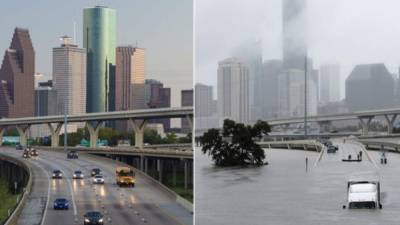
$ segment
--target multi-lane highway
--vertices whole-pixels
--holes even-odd
[[[315,152],[284,149],[266,150],[266,155],[269,165],[257,168],[215,168],[209,158],[196,151],[196,225],[203,225],[211,224],[218,225],[228,224],[235,225],[247,224],[258,225],[268,224],[281,225],[304,224],[310,225],[329,224],[400,224],[398,213],[400,209],[400,181],[399,177],[400,165],[400,154],[388,153],[388,164],[380,165],[380,152],[368,151],[371,161],[364,152],[362,162],[341,162],[351,153],[354,159],[363,146],[351,143],[338,141],[339,151],[333,154],[323,154],[320,161],[317,161],[319,154]],[[348,179],[363,173],[372,173],[376,173],[381,180],[382,201],[383,209],[342,209],[343,204],[346,204],[347,184]],[[305,162],[306,156],[310,164],[306,173]]]
[[[136,186],[132,188],[119,188],[115,183],[115,168],[121,163],[108,159],[81,153],[78,159],[67,159],[65,152],[39,151],[39,158],[25,159],[33,170],[34,180],[32,192],[21,214],[18,224],[23,225],[41,224],[46,225],[60,225],[83,224],[83,215],[89,211],[99,211],[104,214],[105,224],[129,225],[134,224],[152,224],[156,225],[175,224],[193,224],[193,217],[191,213],[176,202],[175,197],[144,176],[136,172]],[[100,168],[105,178],[105,184],[93,185],[90,175],[91,168]],[[67,198],[70,202],[70,210],[53,210],[53,201],[57,198]],[[9,148],[1,148],[0,153],[21,158],[22,152]],[[72,175],[75,170],[80,170],[85,174],[85,179],[81,180],[72,179]],[[52,179],[52,170],[60,169],[65,176],[61,179]]]

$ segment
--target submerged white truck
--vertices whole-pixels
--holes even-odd
[[[349,209],[366,208],[371,209],[382,208],[380,200],[380,182],[376,180],[350,180],[347,184],[347,204]],[[346,205],[343,205],[343,208],[346,208]]]

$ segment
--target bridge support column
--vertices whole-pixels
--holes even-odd
[[[375,117],[373,116],[367,116],[363,117],[358,117],[360,121],[362,129],[362,136],[364,136],[368,135],[369,129],[370,124],[372,120]],[[367,120],[364,120],[365,119]]]
[[[184,189],[187,190],[188,188],[188,174],[189,176],[188,169],[188,161],[186,160],[184,160]]]
[[[319,121],[318,123],[320,131],[321,132],[329,132],[332,125],[332,122],[330,121]]]
[[[158,180],[161,184],[162,182],[162,174],[163,170],[162,168],[163,164],[161,160],[162,159],[157,159],[157,164],[158,176]]]
[[[51,147],[58,147],[59,145],[59,136],[61,128],[63,124],[61,123],[57,123],[54,128],[53,125],[51,123],[47,123],[48,127],[51,133]]]
[[[87,122],[86,125],[89,131],[90,137],[90,147],[93,148],[97,147],[98,133],[100,129],[102,122],[103,121],[97,121],[93,122]]]
[[[142,154],[140,157],[140,169],[143,173],[144,169],[144,157]]]
[[[134,130],[135,134],[135,147],[142,149],[143,149],[143,146],[144,132],[147,122],[146,120],[137,120],[129,119],[129,122],[132,126]]]
[[[3,134],[4,136],[5,128],[4,127],[0,127],[0,147],[2,145],[3,141]]]
[[[187,114],[186,119],[189,125],[191,133],[193,133],[193,116],[188,115]]]
[[[145,158],[144,161],[144,171],[147,175],[148,173],[148,158]]]
[[[395,121],[397,117],[397,114],[393,114],[395,115],[384,115],[387,123],[387,132],[388,134],[392,134],[393,130],[393,126]]]
[[[16,128],[19,134],[20,138],[20,144],[24,146],[28,145],[27,144],[27,132],[29,129],[31,125],[24,125],[26,126],[21,125],[17,125]]]
[[[177,185],[176,174],[177,170],[176,172],[176,166],[174,162],[172,169],[173,171],[172,170],[173,174],[173,186],[176,186]]]

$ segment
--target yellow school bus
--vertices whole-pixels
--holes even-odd
[[[125,186],[134,187],[135,185],[135,174],[132,168],[128,167],[117,167],[116,170],[116,184],[120,186]]]

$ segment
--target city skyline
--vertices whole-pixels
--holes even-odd
[[[395,10],[399,3],[392,0],[385,0],[384,4],[380,2],[355,0],[350,2],[341,0],[337,1],[325,1],[307,0],[308,12],[308,47],[309,57],[313,59],[315,68],[319,68],[321,64],[330,63],[339,64],[341,68],[340,79],[343,87],[346,78],[356,65],[364,63],[385,63],[391,73],[397,73],[399,68],[400,48],[396,40],[400,39],[400,29],[395,26],[390,26],[390,22],[395,21],[397,16]],[[223,1],[217,2],[204,0],[196,2],[196,81],[194,81],[216,86],[216,75],[217,61],[232,56],[232,50],[246,42],[262,40],[263,61],[274,59],[282,59],[283,50],[282,39],[282,24],[281,15],[282,0],[255,1],[251,4],[245,4],[239,1]],[[229,25],[231,20],[235,20],[235,26]],[[341,98],[344,99],[344,87],[341,92]],[[233,19],[237,17],[243,18],[239,21]],[[229,11],[223,6],[230,5]],[[216,30],[212,33],[206,31],[208,30]],[[217,38],[222,36],[227,38]],[[354,14],[355,9],[358,13]]]
[[[36,54],[36,71],[45,75],[42,81],[52,78],[52,56],[51,52],[53,47],[59,45],[59,37],[64,35],[76,36],[78,47],[82,47],[82,9],[99,5],[106,5],[117,10],[117,45],[131,45],[146,48],[147,52],[146,65],[146,78],[152,78],[160,80],[172,89],[172,106],[180,106],[180,90],[192,87],[192,1],[175,4],[161,2],[141,3],[141,11],[154,13],[131,13],[132,9],[135,10],[137,1],[124,2],[102,1],[85,1],[74,4],[70,4],[66,2],[56,2],[45,0],[34,2],[24,2],[20,0],[4,4],[0,11],[5,19],[0,21],[0,25],[5,35],[0,36],[0,50],[4,52],[9,46],[12,33],[15,27],[21,27],[29,29]],[[29,8],[29,13],[19,6],[23,4]],[[181,17],[189,18],[182,22]],[[12,12],[18,11],[18,17]],[[169,57],[172,51],[175,57]],[[74,35],[74,21],[76,34]],[[154,7],[160,5],[163,7]]]

